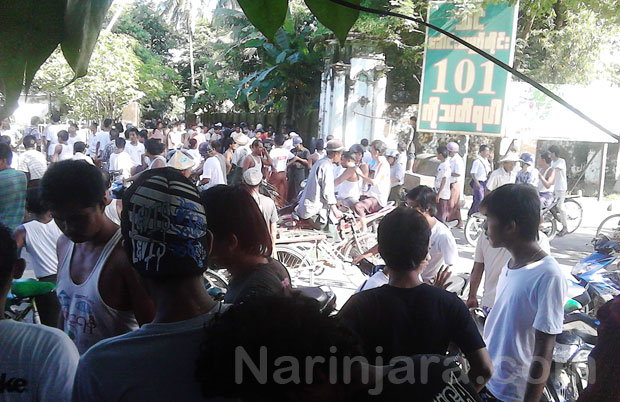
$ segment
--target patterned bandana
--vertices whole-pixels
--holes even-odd
[[[208,253],[202,242],[207,232],[206,214],[196,187],[177,170],[169,167],[145,171],[123,196],[122,231],[127,247],[131,244],[131,255],[133,267],[143,276],[156,278],[186,276],[200,274],[206,270]]]

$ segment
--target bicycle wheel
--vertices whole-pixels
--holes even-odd
[[[483,226],[485,221],[485,217],[475,214],[469,217],[465,225],[464,229],[464,233],[467,243],[473,247],[475,247],[479,238],[483,233]]]
[[[276,252],[277,260],[281,262],[289,271],[293,276],[298,276],[300,272],[313,270],[314,275],[320,276],[325,270],[325,266],[317,264],[315,261],[308,257],[307,250],[302,249],[306,246],[300,245],[276,245]]]
[[[203,277],[206,285],[209,284],[208,288],[212,288],[227,289],[228,285],[228,281],[226,277],[220,273],[210,269],[204,272]]]
[[[597,229],[596,238],[599,238],[602,234],[610,239],[614,239],[618,238],[618,234],[620,233],[620,214],[615,214],[610,216],[603,220]]]
[[[573,199],[566,199],[564,203],[564,207],[566,215],[567,225],[566,229],[569,234],[575,232],[579,227],[582,221],[583,215],[583,209],[581,205],[577,201]]]
[[[345,245],[342,250],[343,257],[352,260],[359,255],[364,253],[377,244],[377,235],[374,233],[364,233],[356,237],[358,238],[356,243],[355,238],[351,238]]]
[[[546,211],[543,216],[543,221],[540,227],[540,231],[544,233],[548,238],[551,242],[555,237],[557,233],[557,222],[553,215],[551,211]]]

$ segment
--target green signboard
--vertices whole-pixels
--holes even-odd
[[[418,118],[418,130],[428,132],[492,135],[501,135],[508,73],[490,61],[448,37],[427,27],[424,66]],[[510,65],[513,61],[518,4],[509,5],[509,3],[490,4],[476,13],[458,19],[454,3],[430,1],[429,6],[428,22],[452,33]]]

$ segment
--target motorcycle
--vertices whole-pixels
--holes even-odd
[[[589,300],[583,300],[579,301],[588,313],[595,314],[599,307],[620,294],[620,270],[616,264],[617,254],[620,250],[620,244],[616,240],[611,240],[606,236],[603,235],[598,238],[593,240],[595,252],[582,260],[572,269],[571,273],[576,280],[578,285],[584,288],[589,296]]]
[[[293,294],[299,295],[316,300],[319,304],[319,308],[322,313],[328,315],[335,311],[336,307],[336,296],[331,288],[327,285],[319,286],[293,286]],[[224,269],[208,269],[203,275],[205,288],[211,297],[216,301],[220,301],[224,299],[230,278],[228,271]],[[289,280],[290,282],[290,273]]]

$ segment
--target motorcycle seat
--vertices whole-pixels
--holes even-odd
[[[294,291],[306,297],[316,300],[323,306],[329,301],[330,297],[328,294],[319,287],[295,287]]]
[[[31,278],[23,279],[16,280],[12,283],[11,292],[14,296],[21,299],[43,295],[52,292],[56,287],[54,283],[46,282],[40,282],[36,280]]]

